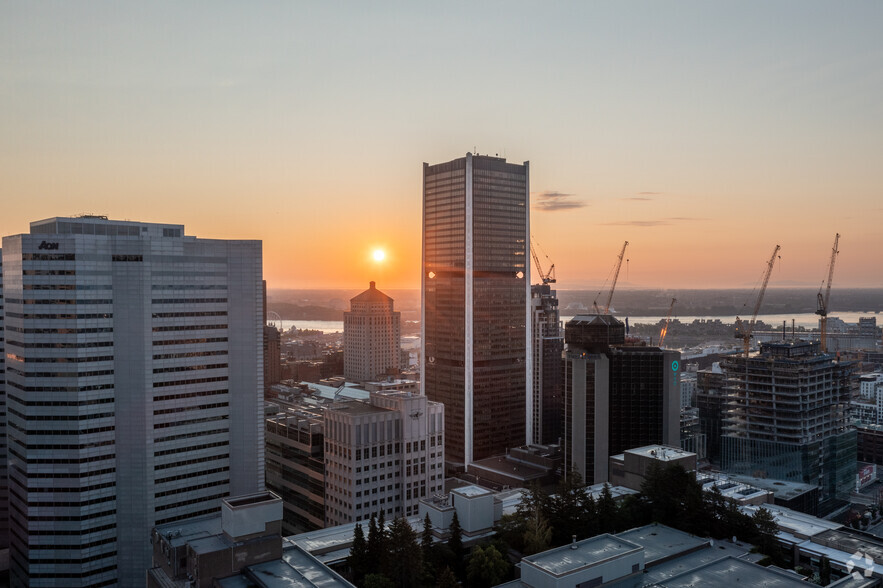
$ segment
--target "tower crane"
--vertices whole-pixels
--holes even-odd
[[[609,314],[609,311],[618,277],[624,257],[625,252],[629,242],[625,241],[616,264],[613,278],[608,296],[604,307],[603,314]],[[601,314],[598,304],[597,305],[597,299],[592,303],[596,313]]]
[[[669,310],[659,337],[658,347],[662,348],[666,336],[672,313],[674,305],[677,301],[677,298],[672,298],[671,304]]]
[[[532,256],[534,264],[541,278],[543,284],[556,283],[555,270],[555,264],[551,263],[548,272],[543,272],[535,249],[533,240],[531,240],[530,247],[531,256]],[[547,255],[546,257],[551,262]]]
[[[835,263],[838,252],[839,254],[838,246],[840,234],[837,233],[833,244],[828,273],[827,280],[823,285],[826,284],[825,293],[823,297],[821,287],[817,295],[817,299],[818,307],[815,313],[820,316],[820,343],[822,352],[827,352],[827,344],[826,340],[827,330],[827,320],[828,304],[831,291],[832,280]]]
[[[750,322],[746,324],[737,316],[736,319],[736,330],[735,337],[743,340],[743,346],[744,356],[748,358],[750,344],[750,340],[756,321],[757,316],[767,287],[780,246],[776,245],[772,254],[767,264],[762,284],[753,310],[753,314]]]

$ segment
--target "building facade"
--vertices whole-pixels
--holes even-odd
[[[401,325],[400,312],[394,310],[394,300],[377,289],[373,280],[368,289],[350,300],[350,311],[344,313],[344,375],[347,380],[360,382],[372,380],[390,373],[399,373],[401,366]]]
[[[371,519],[371,515],[383,515],[388,520],[400,515],[409,516],[417,514],[420,499],[444,491],[444,419],[445,407],[440,403],[429,401],[424,395],[388,391],[370,393],[370,402],[354,400],[334,403],[324,411],[326,483],[325,516],[326,527]]]
[[[436,165],[423,164],[423,229],[421,349],[421,381],[428,398],[445,404],[446,458],[451,469],[467,467],[470,462],[505,453],[506,448],[526,444],[533,415],[530,401],[532,376],[529,259],[529,164],[510,164],[503,158],[468,154],[464,157]]]
[[[149,531],[155,526],[219,511],[222,497],[263,490],[262,333],[261,242],[209,240],[184,235],[183,225],[112,221],[105,217],[51,218],[32,223],[30,233],[3,238],[4,330],[6,351],[5,396],[8,408],[8,437],[12,584],[35,586],[98,586],[143,584],[150,558]]]
[[[577,472],[588,485],[608,481],[608,457],[626,450],[653,444],[680,446],[680,417],[679,352],[644,346],[625,345],[625,326],[611,315],[579,315],[565,325],[566,340],[564,418],[565,470]]]
[[[835,362],[833,356],[820,352],[818,342],[792,341],[761,344],[760,353],[752,357],[734,356],[722,363],[726,376],[726,412],[723,420],[722,467],[727,472],[819,485],[820,491],[820,512],[826,512],[846,498],[854,485],[856,469],[856,431],[849,425],[850,378],[855,366],[844,362]]]
[[[532,356],[533,364],[531,401],[533,418],[531,424],[531,442],[535,444],[556,444],[560,442],[563,431],[563,361],[564,339],[560,323],[560,317],[556,292],[547,284],[536,284],[531,287],[532,345]]]

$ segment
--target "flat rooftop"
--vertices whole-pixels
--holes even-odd
[[[601,496],[605,485],[608,486],[610,494],[614,499],[618,499],[630,495],[638,494],[640,492],[623,486],[615,485],[611,485],[608,483],[599,483],[586,487],[587,492],[596,502]]]
[[[803,538],[810,538],[830,530],[841,529],[843,525],[773,504],[766,504],[762,506],[772,513],[781,532],[787,532]],[[745,513],[751,516],[757,511],[758,506],[747,505],[739,508]]]
[[[677,555],[695,550],[709,545],[709,540],[697,537],[670,527],[652,524],[634,529],[617,534],[616,537],[627,540],[644,548],[645,555],[644,560],[646,565],[650,566],[655,562],[671,558]]]
[[[389,413],[394,411],[365,402],[347,400],[336,402],[327,408],[327,410],[360,416],[365,415]]]
[[[547,475],[548,471],[546,470],[521,461],[510,460],[503,457],[492,457],[470,463],[470,473],[474,473],[472,469],[484,470],[501,474],[522,481],[529,481]]]
[[[789,500],[817,488],[817,486],[809,484],[773,479],[758,478],[749,476],[737,475],[729,475],[728,477],[732,480],[746,484],[765,490],[772,491],[777,498],[784,500]]]
[[[688,457],[696,457],[696,454],[682,449],[664,445],[647,445],[649,446],[626,450],[624,453],[653,458],[662,461],[671,461]]]
[[[492,491],[476,485],[470,485],[454,489],[450,492],[471,498],[495,494]]]
[[[657,583],[664,588],[731,588],[735,585],[770,588],[805,588],[817,585],[802,580],[796,574],[767,568],[733,557],[725,557]]]
[[[173,547],[177,547],[184,544],[198,539],[212,537],[222,533],[222,520],[220,512],[216,514],[187,521],[169,523],[155,528],[157,532]]]
[[[637,553],[641,550],[640,546],[608,534],[604,534],[523,558],[522,563],[526,562],[554,575],[559,576],[583,568],[596,565],[615,558],[631,553]]]

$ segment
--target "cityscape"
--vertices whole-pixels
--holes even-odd
[[[883,585],[883,291],[880,205],[883,47],[874,33],[883,8],[867,2],[837,8],[820,3],[615,5],[611,3],[332,6],[262,3],[252,6],[3,5],[0,9],[0,195],[0,585],[43,587],[628,587],[747,586],[868,588]]]

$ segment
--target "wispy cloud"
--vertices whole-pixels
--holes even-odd
[[[625,197],[621,198],[624,200],[637,201],[650,201],[654,200],[652,198],[635,196],[636,197]]]
[[[664,193],[660,192],[645,191],[643,192],[639,192],[636,194],[641,195],[661,195]]]
[[[654,200],[653,196],[659,196],[663,194],[662,192],[646,191],[641,192],[637,192],[635,196],[630,196],[622,197],[621,200],[640,201],[650,201]]]
[[[568,210],[580,208],[587,206],[587,203],[578,199],[572,194],[555,191],[544,191],[533,195],[533,209],[540,211],[555,211]]]
[[[687,222],[709,220],[704,218],[690,217],[670,217],[656,220],[635,220],[615,221],[599,224],[607,226],[628,226],[643,227],[666,226],[683,222]]]

